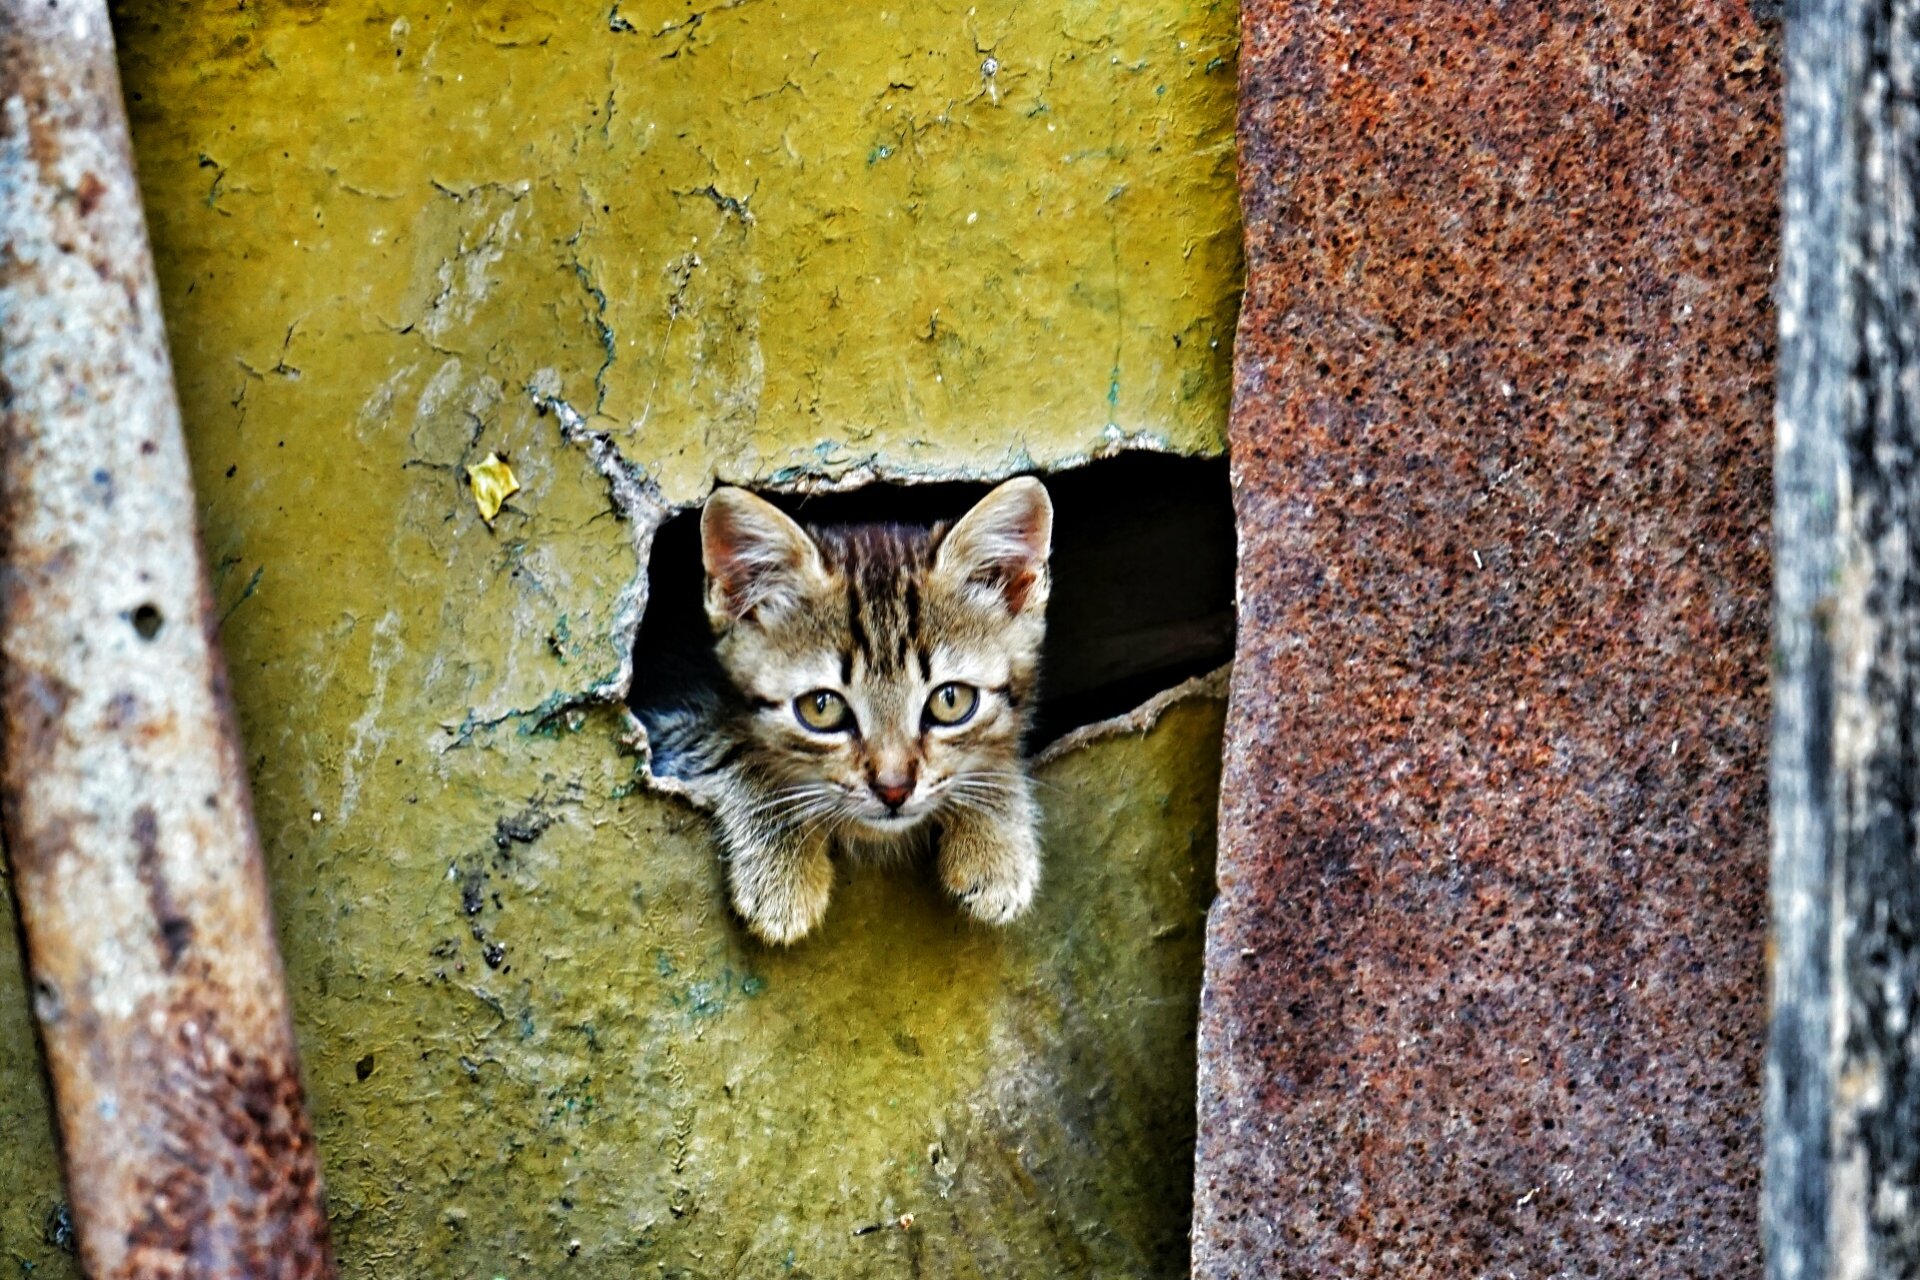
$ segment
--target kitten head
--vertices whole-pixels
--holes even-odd
[[[870,838],[892,838],[955,808],[994,809],[1011,803],[1044,631],[1053,508],[1041,482],[1025,477],[999,485],[953,526],[856,525],[806,529],[766,502],[739,489],[719,488],[707,501],[701,521],[707,611],[717,637],[716,654],[747,705],[743,772],[757,780],[772,806],[798,823],[818,822]]]

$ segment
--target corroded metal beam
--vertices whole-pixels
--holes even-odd
[[[190,479],[104,3],[99,0],[0,0],[0,821],[13,874],[83,1264],[90,1277],[328,1277],[334,1270],[263,872],[196,533]]]
[[[1249,268],[1232,421],[1241,608],[1222,786],[1218,897],[1210,921],[1201,1024],[1194,1274],[1198,1280],[1307,1277],[1759,1277],[1760,1075],[1764,1013],[1768,544],[1773,256],[1779,146],[1778,5],[1757,1],[1653,7],[1619,0],[1245,0],[1239,140]]]

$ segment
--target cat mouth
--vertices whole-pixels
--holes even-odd
[[[865,814],[861,820],[869,826],[878,830],[893,831],[903,830],[922,821],[926,815],[921,812],[893,811]]]

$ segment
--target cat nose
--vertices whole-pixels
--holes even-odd
[[[871,781],[871,788],[874,793],[889,809],[897,811],[909,797],[913,789],[913,781],[910,774],[901,779],[890,779],[876,778]]]

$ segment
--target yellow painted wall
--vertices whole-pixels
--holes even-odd
[[[995,476],[1127,446],[1219,453],[1240,265],[1232,185],[1233,9],[1183,0],[1038,3],[342,4],[135,1],[114,9],[208,549],[274,890],[345,1274],[371,1276],[1121,1276],[1182,1274],[1202,916],[1211,892],[1219,701],[1184,702],[1153,729],[1070,754],[1044,771],[1049,874],[1035,913],[1004,934],[965,925],[924,876],[863,871],[842,886],[823,935],[783,954],[751,944],[728,921],[703,818],[638,786],[619,710],[529,716],[614,674],[623,642],[614,610],[638,566],[603,479],[527,390],[554,387],[675,503],[697,502],[715,478],[772,485],[856,473]],[[8,953],[0,980],[0,1273],[72,1274],[43,1229],[59,1195],[22,982]],[[478,520],[460,470],[497,449],[526,485],[491,531]],[[908,1212],[913,1229],[853,1234]]]

